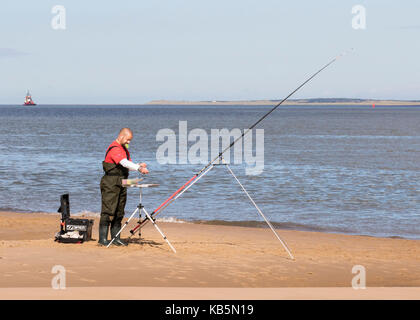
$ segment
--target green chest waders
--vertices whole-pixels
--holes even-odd
[[[120,165],[103,162],[103,166],[105,173],[101,180],[100,186],[102,199],[101,214],[101,220],[104,219],[109,220],[110,222],[118,218],[122,219],[124,215],[124,209],[126,201],[127,191],[125,187],[122,187],[121,180],[128,178],[128,170]]]
[[[107,245],[109,241],[107,239],[109,224],[111,227],[111,237],[118,233],[121,227],[121,223],[124,216],[127,196],[127,188],[122,186],[122,179],[127,179],[130,171],[119,164],[118,165],[111,163],[103,162],[104,175],[101,180],[100,184],[101,196],[101,214],[99,230],[99,243],[103,245]],[[123,242],[116,238],[115,243],[117,245],[127,245]]]

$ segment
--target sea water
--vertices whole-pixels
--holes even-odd
[[[231,168],[267,217],[278,228],[332,232],[363,235],[420,239],[420,107],[384,106],[281,106],[256,127],[264,130],[264,169],[257,175],[246,175],[247,163],[231,164]],[[144,182],[160,184],[157,188],[144,189],[143,203],[151,212],[202,168],[202,164],[181,163],[163,164],[156,159],[157,150],[163,144],[155,138],[161,129],[172,129],[177,135],[180,121],[187,121],[189,130],[200,127],[210,135],[212,129],[246,129],[268,111],[272,106],[99,106],[43,106],[27,107],[16,105],[2,105],[0,111],[0,209],[24,212],[57,212],[61,193],[70,193],[71,214],[100,215],[100,193],[99,184],[102,174],[101,164],[107,147],[115,139],[121,127],[130,127],[135,134],[129,149],[134,162],[146,162],[150,171]],[[173,221],[184,221],[251,226],[265,226],[262,218],[225,167],[218,165],[157,217]],[[128,192],[126,216],[136,209],[139,199],[138,189],[130,188]],[[131,178],[139,176],[132,173]]]

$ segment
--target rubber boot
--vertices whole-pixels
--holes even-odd
[[[108,224],[100,224],[99,227],[99,237],[98,244],[101,245],[106,246],[108,245],[110,241],[108,239],[107,241],[108,233]]]
[[[120,246],[128,246],[128,243],[120,239],[120,234],[116,237],[115,237],[118,232],[120,231],[121,227],[121,225],[115,225],[111,226],[111,239],[115,239],[114,240],[112,243],[113,245]]]

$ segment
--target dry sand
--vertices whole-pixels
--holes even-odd
[[[53,241],[54,234],[59,230],[59,215],[0,212],[0,299],[113,299],[117,296],[122,299],[401,299],[420,299],[420,240],[382,238],[284,230],[277,230],[288,245],[296,259],[292,261],[269,229],[177,223],[158,223],[178,252],[174,254],[152,225],[148,224],[142,232],[143,240],[135,236],[128,247],[115,247],[105,248],[97,245],[98,219],[95,219],[93,235],[94,240],[81,244],[61,244]],[[53,278],[52,267],[61,264],[66,270],[66,290],[52,290],[51,283]],[[352,289],[352,267],[361,264],[366,270],[366,289]],[[134,218],[123,233],[122,238],[127,238],[130,230],[135,224]]]

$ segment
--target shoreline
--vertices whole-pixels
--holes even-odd
[[[296,223],[280,222],[276,222],[270,221],[270,222],[276,230],[283,231],[319,232],[320,233],[341,235],[370,237],[375,238],[391,239],[414,240],[420,240],[420,236],[417,238],[395,235],[375,235],[359,233],[350,231],[348,232],[336,230],[328,230],[317,226],[297,225]],[[201,225],[226,226],[244,228],[253,228],[266,230],[270,228],[268,226],[264,221],[250,220],[239,221],[217,220],[185,220],[174,217],[163,217],[155,219],[159,223],[183,223],[195,225]],[[0,215],[7,212],[11,212],[19,214],[31,214],[50,215],[57,216],[57,212],[28,211],[20,210],[6,210],[0,209]],[[78,212],[76,213],[72,213],[71,217],[80,218],[99,219],[101,213],[91,212]],[[126,214],[125,219],[129,218]]]

